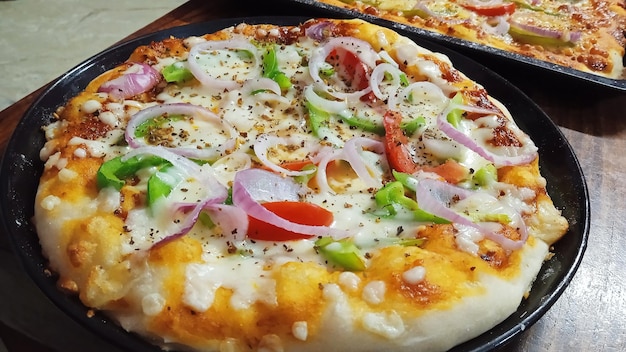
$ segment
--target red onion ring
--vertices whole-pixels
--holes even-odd
[[[315,226],[298,224],[287,220],[266,209],[258,202],[258,198],[254,197],[252,193],[260,193],[272,195],[272,199],[276,199],[277,193],[282,193],[279,190],[294,188],[294,182],[289,178],[284,178],[269,171],[258,169],[249,169],[238,172],[235,176],[233,183],[232,199],[234,205],[244,210],[249,216],[281,228],[297,233],[314,236],[330,236],[336,239],[342,238],[348,236],[348,231],[334,228],[327,226]]]
[[[250,79],[246,81],[240,91],[244,99],[253,97],[255,100],[275,101],[287,106],[291,105],[291,101],[283,96],[280,87],[277,82],[269,78],[261,77],[263,78]]]
[[[374,68],[370,77],[370,86],[372,89],[372,93],[378,98],[382,100],[387,99],[388,95],[381,93],[380,87],[385,77],[385,73],[389,73],[392,77],[391,85],[396,88],[396,89],[400,87],[400,74],[401,72],[398,67],[393,65],[389,63],[381,63]]]
[[[384,155],[384,144],[380,141],[364,137],[354,137],[347,141],[342,149],[336,149],[329,147],[322,148],[312,159],[318,166],[315,178],[321,192],[334,194],[334,192],[328,183],[328,178],[326,170],[330,162],[341,160],[348,162],[359,178],[367,185],[371,187],[381,187],[382,180],[372,177],[370,170],[360,154],[360,150],[367,149],[372,149],[375,153]]]
[[[296,170],[290,170],[282,167],[274,163],[268,159],[267,152],[270,147],[277,145],[300,145],[302,142],[294,139],[295,138],[274,136],[266,134],[262,134],[257,137],[253,147],[255,153],[259,160],[264,166],[277,173],[287,176],[300,176],[312,174],[315,170],[315,169],[298,171]]]
[[[247,232],[249,220],[247,214],[241,209],[234,206],[217,203],[211,203],[204,206],[203,210],[207,212],[210,216],[211,220],[221,228],[224,235],[227,236],[232,235],[234,240],[243,240]]]
[[[314,157],[313,160],[318,166],[317,171],[315,175],[315,179],[320,191],[324,193],[334,194],[334,192],[330,186],[328,182],[328,178],[326,170],[331,161],[338,160],[341,153],[341,150],[326,146],[321,149]]]
[[[237,134],[236,130],[225,121],[212,112],[200,106],[186,103],[174,103],[172,104],[163,104],[154,106],[141,110],[133,115],[128,122],[125,132],[125,139],[131,148],[136,148],[148,146],[144,139],[135,137],[135,132],[138,126],[144,122],[156,117],[167,115],[183,115],[201,119],[221,127],[221,131],[215,133],[226,134],[230,137],[226,142],[219,146],[211,148],[204,148],[200,149],[196,146],[186,147],[163,147],[170,151],[183,156],[199,159],[208,160],[224,155],[228,149],[234,148]]]
[[[436,100],[442,105],[449,100],[442,89],[436,84],[426,81],[418,81],[411,84],[403,89],[397,94],[390,95],[388,101],[388,109],[400,112],[399,105],[409,100],[409,95],[416,90],[424,94],[415,94],[421,98],[416,100],[416,104],[422,102],[426,99],[432,102]]]
[[[376,154],[384,155],[385,151],[384,144],[380,141],[364,137],[354,137],[346,142],[341,154],[339,157],[348,162],[359,178],[369,187],[380,187],[382,184],[382,180],[379,176],[378,180],[372,176],[372,171],[364,161],[362,156],[360,155],[360,151],[367,149],[372,149]]]
[[[331,22],[325,21],[321,21],[314,24],[307,27],[306,27],[305,31],[305,35],[308,37],[317,41],[320,41],[326,37],[325,33],[327,29],[331,26]]]
[[[180,223],[177,231],[164,237],[159,241],[154,243],[152,247],[165,243],[186,234],[195,224],[202,209],[212,204],[222,203],[228,196],[228,191],[210,172],[206,172],[201,166],[182,156],[174,153],[162,147],[154,147],[150,146],[133,149],[122,157],[123,161],[139,155],[154,155],[170,162],[172,166],[181,171],[189,178],[197,179],[207,194],[200,202],[194,203],[174,203],[171,210],[174,214],[181,211],[186,213],[184,220]]]
[[[510,24],[507,20],[507,16],[496,16],[495,19],[495,23],[493,26],[491,23],[485,22],[482,25],[482,27],[485,32],[497,35],[503,35],[509,32]]]
[[[416,188],[416,199],[421,209],[434,215],[458,224],[472,227],[478,230],[487,238],[497,243],[507,250],[513,250],[520,249],[524,244],[528,237],[528,231],[523,221],[520,221],[520,227],[519,231],[521,238],[520,240],[513,240],[500,234],[490,230],[486,227],[476,223],[450,209],[448,205],[452,202],[454,198],[465,199],[471,195],[473,192],[438,180],[430,179],[424,179],[419,181]]]
[[[198,43],[191,48],[188,57],[189,68],[195,78],[199,80],[203,85],[220,90],[231,90],[240,86],[240,83],[231,79],[224,79],[212,76],[198,61],[201,56],[212,51],[227,50],[244,50],[252,53],[254,62],[252,70],[249,74],[250,78],[256,78],[261,76],[261,70],[260,66],[261,60],[257,48],[250,42],[242,38],[234,38],[229,40],[219,41],[210,41]]]
[[[518,153],[515,155],[509,156],[496,154],[488,150],[471,137],[458,130],[447,121],[447,114],[454,109],[461,109],[468,111],[493,114],[493,111],[464,105],[458,105],[450,103],[444,111],[437,116],[437,125],[441,131],[457,142],[468,148],[487,160],[492,162],[497,166],[506,166],[527,164],[533,161],[537,156],[537,148],[532,141],[520,130],[516,128],[518,136],[525,136],[523,146],[519,148],[509,147]],[[507,127],[510,129],[516,127],[508,118],[509,123]]]
[[[115,99],[126,99],[145,92],[151,89],[158,84],[161,79],[161,74],[149,65],[144,63],[134,63],[118,77],[104,83],[99,87],[98,92],[103,92],[108,94]]]
[[[332,100],[326,99],[318,95],[315,91],[312,85],[310,85],[305,87],[303,94],[306,100],[314,106],[320,109],[329,113],[334,114],[341,116],[351,116],[352,114],[349,110],[347,101],[345,99],[341,100]]]

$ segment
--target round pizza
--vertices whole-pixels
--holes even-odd
[[[580,71],[614,79],[624,79],[624,57],[626,42],[626,10],[623,0],[580,0],[574,1],[552,0],[312,0],[322,3],[381,18],[402,24],[419,28],[445,36],[452,37],[514,53],[571,68]]]
[[[454,66],[447,56],[426,49],[396,32],[359,20],[311,19],[299,25],[241,24],[201,36],[167,39],[136,48],[126,62],[96,78],[55,112],[55,120],[44,128],[47,141],[39,154],[45,163],[36,198],[34,223],[51,271],[58,275],[58,286],[94,310],[101,311],[128,330],[165,349],[197,351],[445,350],[487,331],[512,314],[527,294],[553,243],[566,233],[569,225],[546,192],[546,181],[539,172],[537,146],[517,125],[505,106]]]

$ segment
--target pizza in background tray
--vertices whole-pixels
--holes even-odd
[[[123,327],[164,348],[202,351],[293,350],[447,350],[490,329],[513,313],[529,291],[553,244],[566,233],[569,225],[552,203],[539,169],[537,146],[518,126],[505,106],[455,67],[445,55],[430,51],[389,29],[359,20],[313,19],[296,26],[244,23],[202,36],[170,38],[137,47],[126,62],[96,78],[55,113],[55,121],[43,128],[47,141],[40,154],[45,164],[36,197],[33,219],[44,254],[62,289],[79,297],[82,303],[111,317]]]
[[[623,65],[626,24],[626,12],[623,0],[590,0],[570,1],[548,0],[342,0],[312,0],[322,3],[350,10],[452,37],[461,39],[582,71],[613,79],[624,79],[624,69]]]

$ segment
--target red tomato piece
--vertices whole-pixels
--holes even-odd
[[[268,202],[261,204],[267,209],[279,216],[289,221],[303,225],[318,226],[328,226],[332,224],[334,220],[333,213],[315,204],[302,202],[286,201],[279,201],[277,202]],[[311,235],[298,233],[287,230],[249,216],[248,237],[252,239],[274,241],[283,241],[303,239],[314,237]]]
[[[455,184],[465,179],[468,175],[469,170],[454,160],[449,159],[444,163],[434,167],[417,165],[414,160],[409,149],[409,140],[403,133],[400,127],[402,117],[400,113],[393,111],[389,111],[384,115],[383,122],[385,130],[385,149],[388,161],[390,165],[394,170],[405,173],[412,174],[420,170],[436,173],[450,183]]]
[[[343,48],[335,48],[328,56],[325,60],[335,68],[335,70],[348,87],[356,91],[364,89],[369,85],[369,80],[368,78],[369,70],[368,66],[359,59],[357,55]]]
[[[411,174],[419,170],[419,169],[413,159],[408,146],[409,142],[408,138],[406,137],[400,127],[402,117],[400,113],[393,111],[387,111],[383,118],[383,124],[385,131],[385,150],[390,167],[397,171]]]

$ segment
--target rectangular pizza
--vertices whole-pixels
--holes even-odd
[[[624,34],[626,27],[626,13],[624,0],[577,0],[573,1],[555,0],[313,0],[325,4],[419,28],[443,35],[461,39],[513,53],[612,79],[624,79],[624,67],[623,62],[625,41]]]

